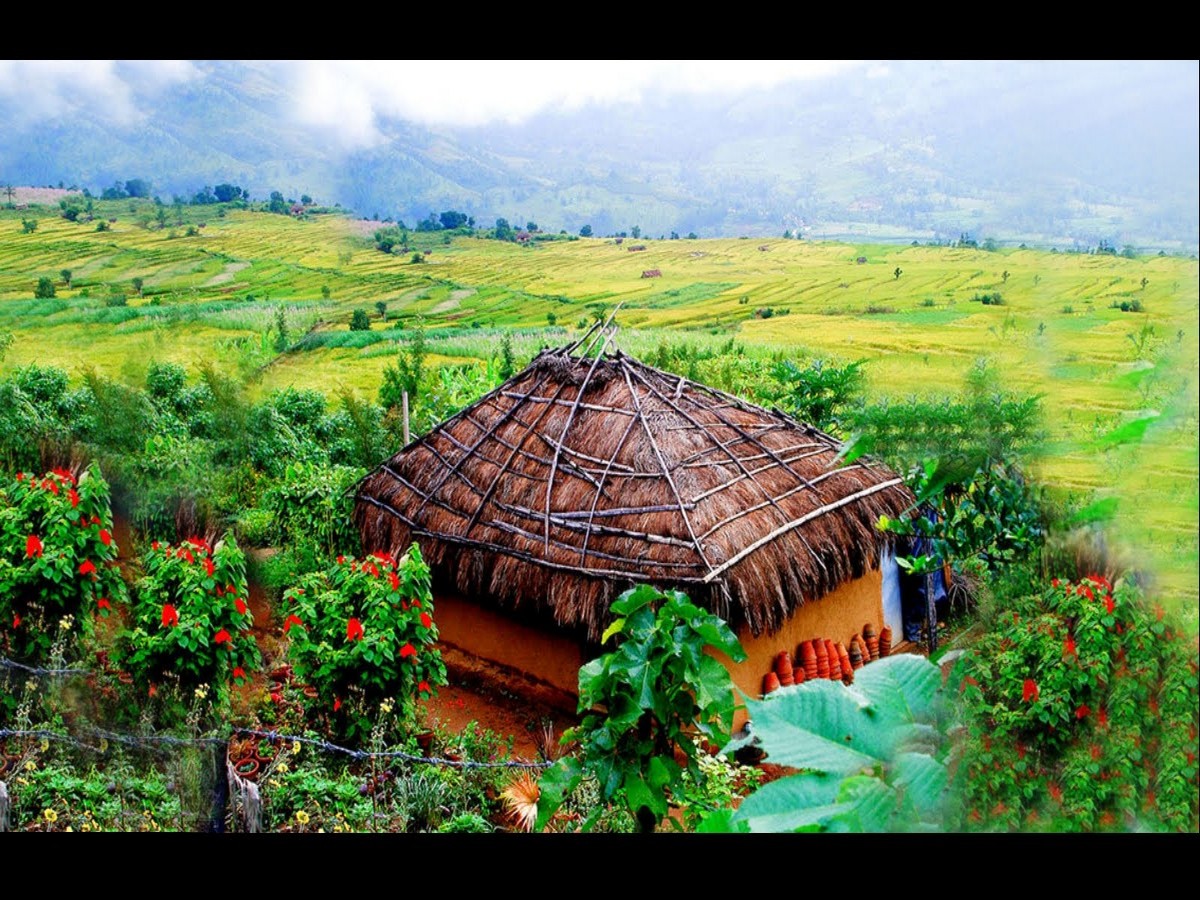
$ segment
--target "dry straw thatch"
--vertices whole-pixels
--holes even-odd
[[[737,627],[745,621],[755,635],[776,630],[799,606],[874,568],[886,536],[874,527],[880,515],[897,516],[914,500],[895,472],[869,459],[838,467],[838,441],[812,427],[608,350],[613,335],[596,325],[580,342],[540,354],[527,369],[374,469],[359,483],[354,514],[367,548],[395,552],[418,540],[439,584],[498,607],[598,639],[608,620],[611,599],[636,582],[678,587]]]

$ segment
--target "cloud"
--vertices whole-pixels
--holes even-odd
[[[637,102],[649,93],[716,93],[768,88],[789,81],[823,78],[864,64],[852,61],[578,61],[315,61],[280,63],[284,77],[295,97],[294,115],[300,123],[332,133],[346,146],[371,144],[379,139],[378,124],[381,118],[401,118],[429,125],[475,126],[495,121],[520,122],[540,112],[557,109],[578,109],[587,105]]]
[[[195,77],[200,73],[187,61],[41,60],[0,60],[0,99],[11,125],[17,126],[66,117],[83,109],[117,125],[129,125],[139,120],[144,113],[147,102],[170,84]]]

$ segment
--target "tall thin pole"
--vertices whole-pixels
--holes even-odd
[[[407,391],[403,391],[402,397],[403,442],[406,447],[410,441],[409,408],[409,399]]]

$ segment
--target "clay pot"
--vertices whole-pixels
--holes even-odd
[[[859,649],[863,665],[864,665],[871,661],[870,652],[864,640],[860,636],[857,640],[857,645]]]
[[[774,660],[773,669],[780,678],[782,684],[784,676],[792,677],[793,669],[792,659],[788,651],[784,650],[777,654]]]
[[[802,642],[799,646],[799,652],[806,679],[812,680],[818,677],[817,668],[817,657],[812,640]]]
[[[818,678],[829,678],[830,674],[830,663],[826,646],[824,641],[818,638],[813,640],[813,644],[816,657]]]
[[[423,754],[428,756],[431,752],[435,736],[433,731],[425,731],[417,734],[416,739],[418,746]]]
[[[775,672],[770,672],[763,678],[763,694],[764,696],[777,690],[782,686],[778,677]]]
[[[807,679],[805,671],[803,668],[795,668],[793,671],[794,684],[803,684]]]
[[[878,637],[873,626],[869,623],[864,625],[863,634],[864,641],[868,649],[871,660],[877,660],[879,657]]]
[[[780,687],[786,687],[791,686],[795,684],[794,677],[791,673],[787,675],[778,675]]]
[[[256,779],[260,768],[260,761],[256,758],[252,756],[248,756],[239,760],[234,763],[234,770],[238,776],[246,780],[252,781]]]
[[[318,692],[316,688],[312,686],[306,686],[303,688],[303,692],[306,697],[310,699],[316,699],[318,696]]]
[[[826,650],[829,661],[829,673],[828,677],[832,680],[841,680],[842,675],[841,670],[841,665],[836,646],[831,639],[825,639]]]
[[[840,642],[837,642],[836,647],[842,672],[842,680],[847,683],[853,682],[853,666],[846,647]]]
[[[892,631],[890,627],[885,625],[881,630],[879,638],[879,654],[882,658],[890,654],[892,643]]]
[[[858,642],[860,639],[857,633],[852,637],[848,653],[849,659],[851,664],[851,668],[856,670],[863,665],[863,660],[861,651]]]

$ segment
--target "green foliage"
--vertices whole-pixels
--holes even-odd
[[[920,656],[903,654],[887,657],[856,671],[853,686],[819,680],[777,690],[762,701],[747,700],[753,733],[770,762],[801,770],[761,787],[743,801],[730,823],[732,828],[755,832],[840,831],[869,832],[938,830],[942,826],[948,778],[944,757],[947,749],[946,714],[939,669]],[[730,751],[750,741],[749,737],[725,748]]]
[[[405,340],[398,351],[396,361],[384,369],[382,381],[379,392],[379,401],[385,409],[397,409],[401,408],[403,392],[408,392],[411,404],[417,397],[420,389],[426,354],[426,338],[423,323],[419,319],[405,336]]]
[[[818,359],[802,367],[789,360],[777,361],[771,371],[775,384],[764,388],[764,393],[769,393],[772,402],[797,420],[835,434],[843,432],[843,421],[847,412],[859,399],[863,388],[864,378],[861,368],[865,361],[859,360],[841,366],[827,360]]]
[[[109,489],[97,466],[92,466],[77,479],[67,470],[57,469],[39,477],[30,472],[19,472],[0,481],[0,654],[34,665],[45,663],[58,622],[71,617],[85,634],[90,633],[94,617],[106,617],[126,593],[115,563],[118,549],[113,537]]]
[[[277,353],[283,353],[288,349],[289,343],[289,337],[285,308],[281,305],[276,309],[275,324],[276,336],[275,338],[274,347]]]
[[[378,552],[362,560],[343,557],[323,572],[312,573],[284,592],[289,655],[299,676],[318,690],[317,707],[329,717],[334,733],[361,740],[370,734],[375,716],[392,712],[392,703],[398,704],[401,722],[411,725],[415,717],[417,699],[433,696],[437,686],[446,684],[446,673],[438,648],[429,570],[415,543],[397,563],[389,554]]]
[[[55,288],[53,280],[47,276],[39,277],[34,293],[34,299],[47,299],[55,297]]]
[[[198,537],[175,545],[155,541],[142,557],[144,576],[137,582],[129,630],[122,640],[121,661],[144,691],[170,678],[186,688],[212,687],[220,701],[228,697],[229,684],[242,684],[259,664],[259,652],[250,631],[253,621],[246,599],[248,595],[245,572],[245,558],[231,533],[213,547]]]
[[[350,321],[349,327],[351,331],[369,331],[371,327],[369,317],[365,309],[357,308],[353,312]]]
[[[361,470],[345,466],[298,462],[286,465],[282,477],[265,493],[265,505],[274,515],[281,540],[285,543],[306,543],[330,557],[342,552],[354,552],[358,544],[358,534],[351,523],[352,499],[348,493],[361,474]]]
[[[24,218],[20,221],[22,222],[22,232],[25,234],[31,234],[37,231],[38,221],[35,219]]]
[[[716,744],[727,740],[736,702],[728,670],[705,649],[712,648],[739,662],[746,656],[735,635],[720,618],[698,607],[679,591],[662,592],[646,585],[625,592],[611,605],[614,619],[602,638],[602,644],[616,637],[615,648],[583,666],[579,674],[579,725],[564,734],[564,741],[579,740],[581,757],[566,756],[545,772],[539,783],[544,803],[539,803],[537,829],[542,828],[585,774],[595,776],[604,802],[619,800],[634,814],[642,831],[652,831],[667,814],[670,800],[686,794],[685,773],[696,783],[702,779],[697,741],[700,734]],[[683,767],[676,759],[677,751],[685,758]]]
[[[1200,821],[1197,732],[1200,709],[1195,645],[1159,607],[1149,605],[1134,585],[1119,581],[1115,588],[1099,575],[1076,582],[1054,580],[1049,588],[1014,597],[952,675],[961,695],[966,738],[958,771],[962,796],[955,823],[958,828],[993,830],[1153,830],[1196,831]]]
[[[501,380],[506,381],[513,376],[515,369],[515,363],[513,354],[511,338],[506,330],[501,337],[500,355],[501,361],[498,373]]]

